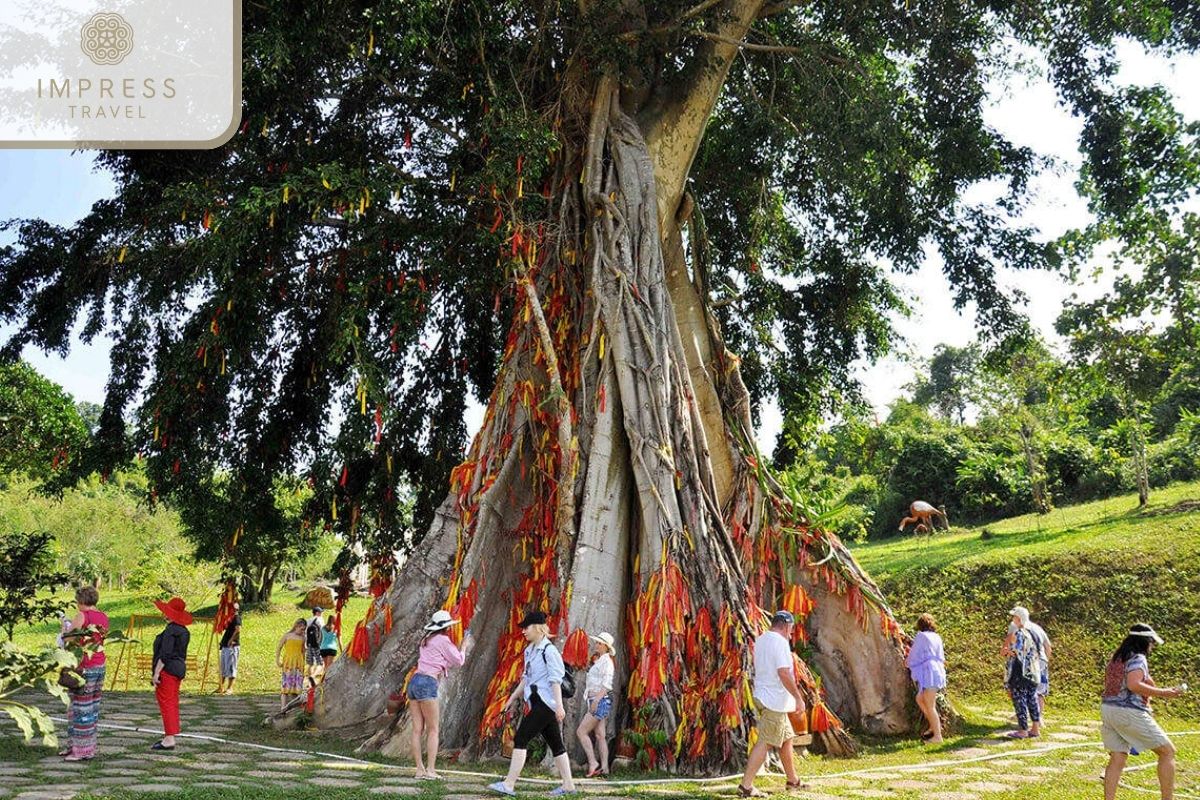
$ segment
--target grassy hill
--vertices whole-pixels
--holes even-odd
[[[1008,622],[1007,610],[1018,603],[1027,606],[1055,643],[1052,670],[1054,702],[1086,707],[1096,702],[1104,664],[1131,622],[1148,621],[1167,639],[1150,662],[1158,684],[1185,682],[1200,687],[1200,482],[1177,484],[1153,493],[1151,505],[1139,511],[1134,494],[1056,510],[1047,515],[1026,515],[971,529],[957,529],[929,538],[908,536],[856,547],[854,553],[880,584],[902,622],[909,627],[921,611],[935,614],[946,645],[952,692],[994,702],[1001,695],[1002,663],[997,653]],[[1194,691],[1180,701],[1160,705],[1161,714],[1200,716],[1200,692]]]

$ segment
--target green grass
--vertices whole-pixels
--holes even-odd
[[[1028,514],[973,528],[956,528],[929,538],[910,535],[860,545],[852,549],[857,560],[878,580],[920,568],[1005,563],[1031,558],[1092,554],[1112,558],[1115,554],[1144,552],[1152,544],[1154,551],[1177,560],[1195,558],[1200,552],[1200,512],[1200,482],[1178,483],[1152,493],[1148,508],[1138,511],[1136,494],[1123,495],[1099,501],[1056,509],[1046,515]],[[1190,512],[1171,509],[1190,500],[1199,504]],[[980,538],[985,527],[995,538],[985,541]]]
[[[1175,485],[1154,493],[1147,509],[1137,510],[1136,497],[1129,495],[1057,510],[1046,516],[1026,515],[971,529],[957,529],[930,539],[902,538],[859,546],[853,553],[879,583],[902,622],[909,626],[920,612],[933,612],[945,640],[952,688],[959,696],[986,698],[993,703],[1001,696],[1002,665],[997,652],[1008,622],[1007,610],[1017,603],[1028,606],[1056,643],[1052,667],[1054,702],[1085,708],[1095,704],[1104,663],[1131,622],[1148,621],[1168,640],[1152,657],[1152,671],[1160,684],[1200,683],[1200,490],[1200,482]],[[1168,715],[1200,716],[1197,692],[1160,708]]]
[[[304,597],[284,590],[277,590],[270,608],[256,608],[244,612],[238,680],[235,687],[238,692],[270,693],[279,691],[280,672],[275,665],[275,650],[279,640],[296,619],[311,614],[295,605]],[[131,615],[150,615],[137,634],[145,653],[149,654],[154,639],[165,623],[150,600],[134,592],[102,591],[99,607],[109,616],[113,630],[126,631]],[[59,628],[54,620],[37,625],[18,627],[13,640],[26,649],[38,649],[52,645]],[[195,655],[202,670],[210,645],[211,619],[216,607],[208,606],[196,610],[208,619],[197,619],[191,627],[190,655]],[[370,598],[352,597],[343,612],[343,643],[348,645],[355,624],[366,614]],[[219,649],[219,637],[211,642],[210,688],[215,688]],[[128,684],[128,690],[150,690],[149,684],[135,672]],[[107,683],[115,688],[126,689],[126,670],[122,666],[120,676],[108,676]],[[121,650],[119,644],[108,648],[109,670],[114,668]],[[185,689],[198,690],[201,675],[197,673],[189,676]]]

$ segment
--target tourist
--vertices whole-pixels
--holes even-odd
[[[436,769],[436,758],[439,746],[439,706],[437,697],[439,681],[453,668],[462,666],[472,646],[471,635],[466,633],[461,651],[450,637],[450,628],[460,623],[444,610],[433,613],[432,620],[423,628],[427,633],[420,646],[416,671],[408,683],[407,693],[411,709],[412,735],[411,744],[417,779],[439,779]],[[426,745],[427,761],[422,760],[422,741]]]
[[[1050,677],[1049,670],[1052,647],[1051,641],[1045,630],[1037,623],[1031,620],[1027,626],[1027,628],[1033,636],[1039,648],[1041,667],[1041,674],[1039,684],[1036,693],[1040,713],[1044,719],[1046,701],[1050,687]]]
[[[217,692],[224,694],[232,694],[234,682],[237,676],[240,653],[240,636],[242,620],[240,613],[240,604],[233,602],[233,615],[227,624],[219,644],[219,680]]]
[[[150,748],[154,751],[169,751],[175,749],[175,737],[180,731],[179,697],[180,685],[186,674],[186,661],[190,634],[187,628],[193,621],[192,614],[187,611],[185,602],[180,597],[173,597],[167,602],[155,600],[155,605],[168,621],[164,630],[155,638],[153,647],[151,684],[155,687],[155,693],[164,726],[164,737]]]
[[[939,744],[943,742],[940,716],[937,707],[937,695],[946,685],[945,659],[942,639],[936,631],[936,623],[931,614],[921,614],[916,623],[917,633],[913,640],[906,663],[913,681],[917,684],[917,703],[930,729],[921,736],[931,744]]]
[[[491,791],[514,797],[516,782],[526,761],[528,744],[538,735],[542,735],[554,758],[554,762],[563,783],[548,794],[555,797],[575,793],[570,762],[562,737],[561,723],[566,716],[562,693],[562,683],[566,674],[566,669],[560,653],[550,640],[546,613],[539,611],[529,611],[519,624],[528,643],[524,653],[524,675],[510,696],[506,707],[513,708],[523,698],[529,708],[514,736],[513,749],[507,778],[488,786]]]
[[[745,772],[737,790],[740,797],[764,796],[753,785],[754,779],[767,757],[770,748],[776,748],[786,775],[788,789],[796,789],[804,787],[795,773],[792,742],[795,735],[788,714],[804,709],[805,705],[795,678],[791,639],[795,626],[794,616],[789,611],[779,610],[772,616],[771,627],[755,639],[753,656],[754,662],[753,698],[758,724],[757,740],[748,757]]]
[[[1018,729],[1010,734],[1011,738],[1035,738],[1041,735],[1041,715],[1036,693],[1041,680],[1041,653],[1036,640],[1027,627],[1029,623],[1029,612],[1024,607],[1016,606],[1010,612],[1014,631],[1006,641],[1001,653],[1006,659],[1006,684],[1016,713]]]
[[[1175,777],[1175,748],[1166,734],[1152,716],[1150,698],[1172,699],[1180,696],[1186,687],[1158,688],[1151,677],[1147,657],[1164,640],[1148,625],[1139,623],[1133,625],[1107,665],[1101,704],[1101,736],[1105,748],[1109,753],[1109,761],[1105,771],[1105,800],[1114,800],[1130,752],[1154,752],[1157,757],[1157,772],[1161,797],[1165,800],[1173,798]]]
[[[94,586],[81,586],[75,593],[77,612],[64,633],[65,641],[81,646],[87,645],[92,650],[80,659],[78,672],[83,676],[83,684],[68,690],[70,701],[67,718],[68,746],[60,753],[66,761],[84,761],[92,759],[96,755],[98,727],[102,692],[106,669],[106,660],[103,643],[109,628],[109,618],[96,607],[99,601],[99,592]]]
[[[340,645],[337,632],[334,630],[332,625],[326,625],[323,630],[320,651],[323,663],[323,673],[327,673],[338,654],[340,649]]]
[[[615,638],[609,633],[603,632],[592,638],[596,645],[594,660],[587,674],[585,690],[586,711],[576,731],[577,738],[586,755],[588,770],[586,777],[591,778],[598,775],[607,776],[609,772],[607,733],[607,720],[612,708],[612,696],[615,668]],[[591,738],[595,735],[595,751]]]
[[[308,620],[304,635],[304,658],[310,680],[315,686],[314,677],[323,672],[324,660],[320,652],[322,645],[325,626],[322,616],[323,608],[319,606],[312,606],[312,617]]]
[[[295,620],[294,624],[279,641],[275,656],[277,665],[281,670],[281,710],[285,709],[291,700],[302,693],[304,688],[306,661],[306,627],[311,624],[301,617]]]

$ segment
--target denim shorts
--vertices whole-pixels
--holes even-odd
[[[600,699],[594,712],[592,712],[594,717],[599,720],[605,720],[609,715],[612,708],[612,696],[609,694]]]
[[[413,701],[420,701],[436,699],[437,695],[438,683],[436,679],[430,676],[416,672],[410,680],[407,689],[408,698]]]

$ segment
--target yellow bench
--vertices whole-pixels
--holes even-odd
[[[138,673],[149,677],[151,673],[153,656],[145,654],[139,654],[135,656],[134,665]],[[198,668],[198,659],[194,656],[188,656],[185,660],[185,667],[188,673],[194,673]]]

